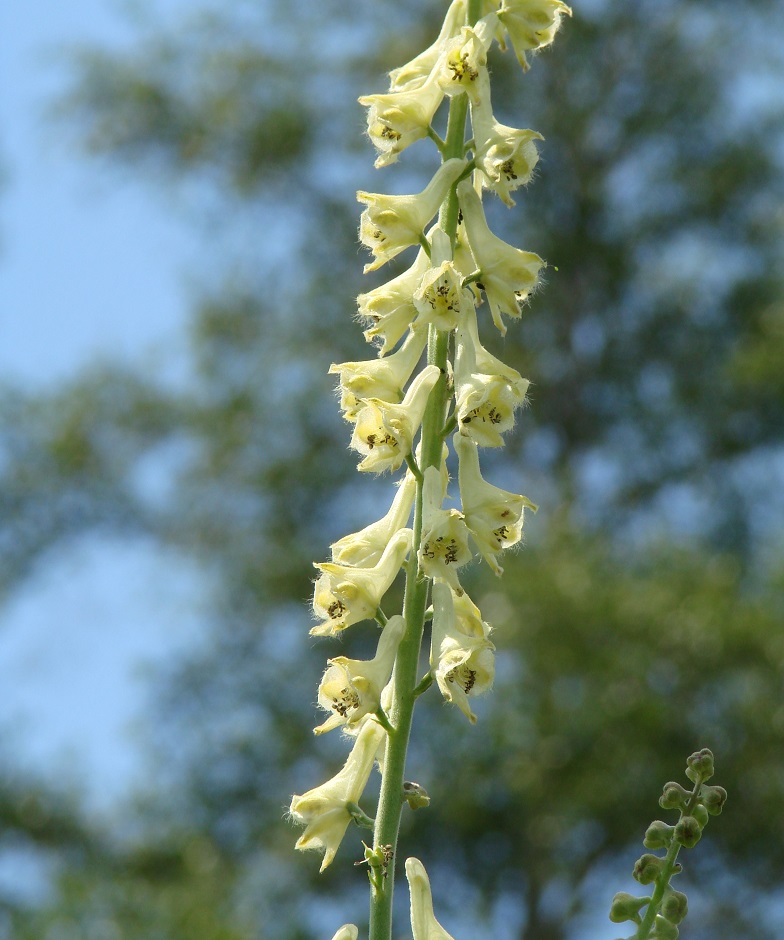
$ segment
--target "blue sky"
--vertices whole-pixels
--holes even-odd
[[[186,301],[180,278],[192,243],[185,226],[149,192],[105,173],[71,148],[65,128],[50,121],[46,109],[65,86],[68,74],[64,49],[74,43],[114,44],[131,36],[119,6],[107,0],[77,0],[68,4],[44,0],[3,5],[0,9],[0,164],[5,182],[0,189],[0,380],[35,389],[58,383],[97,358],[144,362],[169,371],[181,362]],[[89,537],[64,548],[48,559],[2,610],[0,629],[0,745],[21,764],[83,785],[93,806],[104,809],[127,793],[141,769],[146,667],[195,639],[199,631],[197,573],[184,561],[145,544]],[[183,5],[172,0],[155,0],[150,9],[163,14]]]

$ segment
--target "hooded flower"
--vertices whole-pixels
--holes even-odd
[[[371,567],[377,563],[387,545],[396,532],[404,528],[408,522],[416,491],[416,481],[411,473],[407,472],[396,493],[390,508],[385,516],[356,533],[345,536],[331,546],[333,563],[355,567]]]
[[[527,70],[529,66],[525,53],[529,51],[535,51],[551,44],[559,27],[562,14],[571,15],[572,11],[562,0],[504,0],[498,12],[498,18],[507,32],[509,40],[522,67]]]
[[[379,168],[396,162],[400,153],[415,141],[425,137],[435,114],[445,95],[434,74],[415,87],[388,93],[359,97],[359,104],[369,108],[367,119],[369,137],[379,153],[374,165]]]
[[[357,200],[369,207],[362,212],[359,233],[361,242],[372,251],[375,260],[364,267],[365,273],[377,269],[408,247],[419,242],[424,235],[424,229],[438,211],[450,188],[465,169],[466,162],[456,157],[443,163],[423,191],[418,194],[399,196],[369,193],[361,191],[357,193]]]
[[[352,660],[341,656],[328,660],[328,667],[321,681],[318,692],[318,705],[330,713],[330,717],[314,730],[317,735],[343,725],[353,726],[366,715],[371,714],[379,708],[381,692],[389,680],[394,663],[398,645],[405,631],[405,619],[397,614],[388,620],[380,636],[375,657],[369,661]]]
[[[535,512],[537,507],[524,496],[507,492],[486,482],[481,476],[477,445],[467,437],[457,433],[452,440],[459,459],[459,483],[462,507],[466,524],[480,552],[496,575],[501,575],[503,570],[496,559],[501,551],[518,543],[522,535],[524,509],[528,508]]]
[[[473,311],[473,300],[470,290],[461,286],[462,277],[451,258],[451,248],[448,237],[439,226],[434,226],[430,233],[432,262],[433,267],[426,271],[418,288],[413,295],[414,304],[419,314],[418,323],[431,323],[439,329],[450,331],[457,327],[459,316],[466,315],[469,308]]]
[[[351,819],[345,804],[358,802],[364,790],[373,767],[377,750],[386,733],[377,722],[367,722],[363,726],[343,767],[338,774],[323,784],[300,796],[293,796],[290,808],[290,816],[296,823],[305,825],[305,830],[294,846],[299,850],[324,850],[324,856],[320,871],[324,871],[333,860]]]
[[[454,379],[455,383],[456,413],[460,433],[473,439],[478,445],[488,447],[504,446],[503,434],[513,426],[516,409],[523,405],[529,383],[516,372],[486,351],[477,340],[475,315],[471,312],[464,320],[457,335]]]
[[[422,570],[431,578],[446,580],[457,589],[459,585],[456,570],[472,560],[472,554],[468,544],[468,532],[462,514],[456,509],[446,510],[441,507],[444,495],[443,476],[441,470],[431,466],[424,471],[422,533],[419,559]]]
[[[406,456],[412,451],[414,437],[421,423],[430,392],[440,376],[439,368],[432,365],[425,367],[411,383],[401,404],[390,404],[379,399],[369,398],[358,413],[350,446],[365,457],[357,467],[361,471],[380,472],[399,469]]]
[[[361,568],[329,563],[315,565],[322,573],[315,585],[313,611],[322,622],[310,630],[311,635],[335,635],[353,624],[363,620],[373,618],[383,596],[391,585],[411,547],[413,534],[410,529],[402,529],[393,536],[376,565],[372,567]]]
[[[481,200],[467,179],[458,187],[458,191],[467,237],[491,311],[494,323],[503,336],[507,332],[500,315],[520,316],[520,304],[536,286],[538,274],[544,263],[538,255],[515,248],[493,234],[487,225]]]
[[[481,180],[483,188],[492,189],[508,207],[515,205],[509,193],[530,181],[539,157],[534,140],[543,140],[542,135],[532,130],[514,128],[498,123],[492,114],[489,85],[489,81],[485,73],[479,79],[478,94],[472,99],[471,112],[476,166],[482,172]]]
[[[480,75],[486,74],[487,52],[500,24],[495,14],[491,13],[477,22],[474,27],[464,26],[458,35],[446,43],[444,56],[440,60],[435,73],[438,83],[445,94],[452,96],[466,92],[472,100],[477,95]]]
[[[425,83],[442,55],[447,41],[458,33],[466,18],[466,0],[453,0],[448,9],[438,37],[434,43],[408,63],[390,72],[390,91],[411,90],[420,86]]]
[[[494,676],[494,647],[488,638],[491,628],[481,620],[481,614],[465,592],[456,593],[448,583],[437,581],[433,583],[433,615],[430,662],[432,672],[445,700],[456,704],[472,724],[477,718],[470,709],[469,697],[481,694],[492,687]]]
[[[413,301],[413,295],[419,286],[423,276],[430,268],[431,263],[424,250],[420,249],[414,264],[404,272],[388,282],[369,292],[358,296],[357,301],[359,318],[371,325],[364,332],[365,339],[371,342],[378,338],[383,340],[379,355],[383,356],[398,343],[417,315],[417,309]]]
[[[408,381],[423,352],[427,339],[426,330],[418,330],[411,333],[401,348],[395,353],[385,358],[336,364],[330,365],[329,374],[340,373],[341,406],[346,420],[354,422],[366,399],[374,398],[397,404],[403,397],[402,389]]]
[[[424,866],[420,860],[410,856],[406,861],[406,875],[409,885],[411,911],[410,912],[413,940],[453,940],[452,936],[448,934],[436,919],[434,914],[430,882]]]

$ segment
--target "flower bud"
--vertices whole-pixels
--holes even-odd
[[[686,775],[693,783],[701,783],[708,780],[713,776],[714,770],[714,759],[713,754],[708,748],[704,748],[692,754],[687,759],[687,764]]]
[[[685,806],[690,796],[689,792],[677,782],[671,781],[664,785],[662,795],[659,800],[659,805],[665,809],[683,809]]]
[[[661,904],[660,909],[660,915],[673,924],[678,924],[686,917],[688,910],[688,904],[686,895],[681,892],[673,890],[669,890],[665,896]]]
[[[701,837],[702,829],[698,821],[693,815],[683,816],[676,825],[673,836],[676,841],[685,847],[690,848],[697,844]]]
[[[709,818],[709,814],[706,808],[702,805],[698,803],[692,810],[692,816],[695,818],[703,829],[707,824]]]
[[[651,823],[646,832],[643,842],[644,846],[649,849],[668,848],[672,840],[672,836],[675,827],[660,820],[656,820]]]
[[[411,809],[426,808],[430,803],[430,797],[424,787],[417,783],[412,781],[405,781],[403,785],[403,797]]]
[[[609,918],[613,923],[621,923],[627,921],[632,921],[636,923],[641,923],[641,918],[639,912],[642,907],[651,902],[651,897],[636,897],[625,892],[617,892],[613,898],[610,911]]]
[[[700,789],[699,801],[711,815],[718,815],[722,812],[723,806],[727,798],[727,792],[722,786],[708,786],[703,784]]]
[[[650,936],[651,940],[677,940],[679,933],[678,927],[658,914],[655,919],[654,926]]]
[[[654,855],[647,853],[638,859],[634,866],[633,873],[633,877],[641,884],[646,885],[654,882],[660,873],[664,863],[664,859]]]

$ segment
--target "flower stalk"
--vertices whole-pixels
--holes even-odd
[[[351,445],[362,457],[358,470],[378,474],[403,470],[404,478],[386,515],[332,545],[332,562],[320,563],[312,609],[320,622],[310,633],[331,638],[373,619],[383,627],[374,659],[362,661],[333,655],[319,687],[319,703],[330,715],[316,730],[319,735],[338,727],[355,740],[351,758],[334,779],[292,800],[291,816],[308,827],[296,846],[325,851],[322,869],[332,861],[349,823],[373,828],[373,841],[357,864],[366,865],[370,884],[369,940],[391,940],[393,899],[401,813],[429,805],[425,788],[406,780],[406,760],[415,702],[433,686],[473,724],[472,699],[491,688],[494,674],[492,631],[460,583],[459,571],[477,557],[501,574],[497,556],[520,540],[524,508],[536,509],[528,498],[492,486],[479,472],[479,448],[501,446],[529,383],[480,344],[476,308],[487,304],[483,319],[505,333],[502,315],[520,317],[522,303],[535,287],[543,259],[506,244],[488,231],[481,194],[488,192],[512,206],[509,192],[530,180],[540,134],[499,125],[492,117],[487,56],[493,44],[512,47],[520,60],[551,42],[565,7],[561,0],[452,0],[436,42],[409,63],[391,72],[389,92],[359,99],[368,109],[368,134],[377,151],[376,167],[394,165],[410,145],[436,145],[441,164],[419,194],[398,196],[361,192],[360,240],[374,257],[364,271],[377,271],[405,250],[418,250],[409,269],[357,299],[367,341],[381,343],[377,360],[341,363],[330,370],[340,376],[341,409],[353,428]],[[433,914],[430,883],[421,861],[407,859],[414,940],[449,938]],[[381,784],[374,820],[358,804],[373,761],[379,764]],[[402,614],[382,615],[382,599],[401,569],[405,577]],[[447,504],[451,461],[463,507]],[[432,128],[435,114],[448,101],[445,139]],[[430,621],[430,669],[422,676],[422,643]],[[537,9],[529,25],[525,11],[532,1]],[[353,925],[343,926],[346,937],[355,937]],[[417,372],[426,339],[425,361]]]

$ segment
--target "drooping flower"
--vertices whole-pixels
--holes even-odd
[[[439,226],[434,226],[429,235],[432,246],[431,253],[432,267],[424,273],[419,286],[412,298],[419,315],[417,320],[418,324],[431,323],[438,329],[450,331],[456,328],[460,317],[467,315],[468,308],[473,309],[473,299],[469,289],[462,287],[462,277],[451,257],[451,247],[448,237]]]
[[[552,43],[559,26],[563,14],[571,15],[572,11],[562,0],[504,0],[498,12],[498,17],[505,29],[520,64],[526,71],[529,67],[525,52],[534,52]]]
[[[482,619],[478,609],[462,589],[458,592],[445,582],[435,581],[433,585],[433,614],[430,661],[431,670],[445,700],[456,704],[472,724],[477,718],[470,708],[469,697],[481,694],[492,687],[494,676],[494,646],[489,639],[490,628]]]
[[[410,914],[413,936],[413,940],[453,940],[452,936],[439,923],[434,914],[431,889],[429,879],[423,864],[419,859],[410,856],[406,861],[406,876],[409,884],[410,900]]]
[[[424,471],[422,532],[419,559],[422,570],[431,578],[442,579],[459,588],[456,570],[472,560],[472,554],[468,544],[468,531],[461,512],[455,509],[447,510],[442,508],[444,486],[442,470],[431,466]]]
[[[372,251],[375,260],[364,267],[366,273],[377,269],[408,247],[418,243],[424,236],[424,229],[438,211],[450,188],[465,169],[466,161],[453,157],[442,164],[424,190],[418,194],[397,196],[358,191],[357,200],[369,206],[361,214],[359,235],[362,243]]]
[[[315,585],[313,611],[322,622],[310,630],[311,635],[335,635],[355,623],[374,617],[381,600],[399,571],[405,556],[411,548],[413,535],[411,529],[402,529],[392,537],[376,565],[362,568],[330,563],[315,564],[322,573]]]
[[[330,713],[330,717],[315,729],[315,734],[321,734],[340,726],[353,726],[366,715],[374,713],[379,708],[381,693],[390,677],[399,643],[405,631],[405,619],[397,614],[387,621],[380,636],[376,654],[372,660],[366,661],[354,660],[341,656],[330,659],[318,690],[318,705]]]
[[[471,111],[476,166],[481,172],[482,187],[493,190],[507,206],[513,206],[514,202],[509,193],[530,181],[539,157],[534,140],[544,140],[541,134],[531,130],[515,128],[498,123],[492,113],[488,78],[486,74],[479,77],[477,93],[472,100]]]
[[[408,381],[423,352],[427,339],[426,330],[414,330],[397,352],[385,358],[332,364],[329,370],[330,374],[340,373],[341,406],[346,420],[354,422],[366,399],[374,398],[393,403],[399,403],[403,396],[403,388]]]
[[[458,475],[462,508],[466,524],[480,552],[496,575],[504,573],[497,559],[501,551],[518,543],[522,537],[523,517],[525,507],[536,512],[537,506],[524,496],[511,493],[486,482],[481,475],[477,444],[459,433],[454,435],[453,442],[459,461]]]
[[[447,41],[458,33],[466,18],[466,5],[465,0],[453,0],[446,13],[439,35],[434,43],[408,63],[390,72],[390,91],[411,90],[424,84],[430,75],[443,52]]]
[[[478,341],[475,317],[472,310],[462,322],[457,334],[454,380],[455,384],[456,415],[460,433],[471,438],[480,446],[491,447],[504,446],[503,434],[513,426],[516,410],[523,405],[529,383],[514,370],[502,363],[484,349]],[[477,360],[480,355],[482,360],[481,367]]]
[[[434,71],[438,83],[444,93],[450,96],[466,93],[473,100],[478,93],[478,81],[482,73],[486,74],[487,52],[500,24],[495,14],[492,13],[481,19],[473,26],[463,27],[458,35],[446,43],[444,56],[439,60],[438,66]]]
[[[520,304],[535,287],[540,269],[544,266],[544,262],[538,255],[515,248],[493,234],[487,225],[481,201],[470,181],[466,180],[457,188],[464,219],[466,235],[479,272],[479,280],[485,292],[495,325],[504,336],[506,331],[501,314],[520,317]]]
[[[424,250],[420,249],[414,264],[401,274],[370,292],[357,296],[358,315],[364,322],[372,324],[363,332],[368,343],[380,338],[382,343],[379,355],[383,356],[395,346],[417,316],[417,310],[412,297],[419,286],[423,276],[430,268],[431,263]]]
[[[392,404],[373,398],[367,400],[357,416],[350,446],[365,457],[357,467],[361,471],[381,472],[398,469],[412,450],[414,437],[421,423],[430,392],[440,376],[438,367],[431,365],[424,368],[411,383],[401,404]]]
[[[369,109],[367,117],[368,135],[379,153],[374,165],[379,168],[396,162],[400,153],[417,140],[426,137],[433,118],[445,94],[434,74],[415,87],[383,94],[378,94],[360,97],[358,102]]]
[[[305,830],[296,843],[295,848],[299,850],[324,850],[324,856],[320,871],[324,871],[333,860],[351,819],[345,804],[358,802],[364,790],[373,767],[377,751],[386,733],[377,722],[373,721],[364,724],[356,738],[351,751],[343,767],[336,776],[300,796],[296,795],[292,798],[289,814],[296,823],[305,825]]]
[[[389,510],[385,516],[356,533],[345,536],[331,545],[332,561],[337,564],[358,567],[371,567],[377,563],[390,540],[397,531],[405,527],[408,522],[416,491],[416,480],[411,473],[407,472],[399,486]]]

